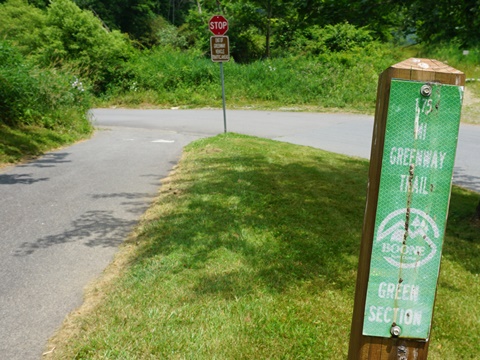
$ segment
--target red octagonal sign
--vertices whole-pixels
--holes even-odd
[[[224,35],[228,30],[228,22],[223,15],[214,15],[209,21],[209,28],[211,32],[215,35]]]

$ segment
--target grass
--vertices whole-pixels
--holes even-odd
[[[25,125],[13,128],[0,123],[0,166],[13,163],[17,163],[23,160],[42,155],[44,152],[67,145],[79,140],[87,138],[91,134],[92,130],[91,125],[84,121],[82,129],[72,129],[68,130],[61,127],[57,127],[53,129],[49,129],[38,126]]]
[[[233,134],[226,134],[197,141],[186,147],[183,158],[171,177],[165,180],[158,198],[131,239],[123,246],[112,265],[106,270],[104,280],[93,285],[84,307],[68,318],[65,326],[50,343],[49,359],[345,359],[347,353],[368,169],[367,161],[334,154],[311,148]],[[480,328],[478,300],[480,294],[479,263],[480,247],[479,224],[471,220],[479,195],[454,187],[444,249],[429,359],[475,359],[480,349]]]
[[[479,77],[479,81],[469,81],[466,85],[465,96],[463,101],[461,121],[465,123],[476,124],[480,124],[480,74]]]
[[[47,151],[64,146],[88,137],[92,130],[87,127],[83,132],[69,132],[64,129],[47,129],[43,127],[35,126],[22,126],[19,128],[12,128],[8,126],[0,124],[0,166],[20,162],[20,161],[41,155]]]
[[[316,57],[294,56],[257,61],[249,64],[240,64],[233,61],[224,64],[224,75],[227,101],[229,107],[243,108],[247,107],[266,108],[297,107],[301,109],[309,109],[320,110],[333,108],[359,112],[372,112],[375,106],[376,89],[379,73],[390,65],[400,60],[399,54],[387,46],[373,45],[367,48],[343,53],[331,53]],[[199,53],[162,48],[155,48],[138,54],[125,66],[124,72],[111,87],[109,92],[101,100],[104,105],[124,106],[193,107],[222,107],[220,74],[219,65]]]
[[[472,59],[465,57],[454,47],[426,50],[421,47],[395,48],[386,44],[343,52],[329,52],[315,56],[291,56],[258,61],[248,64],[239,64],[232,61],[224,64],[224,74],[227,107],[238,109],[283,109],[299,111],[337,111],[374,114],[378,77],[380,73],[389,67],[410,57],[434,57],[465,72],[469,80],[467,87],[468,92],[463,111],[462,121],[469,123],[480,123],[480,83],[474,79],[480,78],[480,68],[475,61],[476,57],[471,55]],[[179,107],[183,108],[222,107],[222,96],[219,65],[206,58],[201,54],[162,48],[156,48],[137,54],[126,66],[123,75],[118,77],[112,85],[109,92],[98,100],[98,106],[116,106],[150,108],[155,107],[164,108]]]

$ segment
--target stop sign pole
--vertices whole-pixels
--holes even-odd
[[[225,92],[224,79],[223,62],[228,61],[229,59],[229,55],[228,36],[223,36],[228,30],[228,21],[224,16],[220,15],[214,15],[209,21],[209,30],[215,35],[211,37],[211,47],[212,61],[219,62],[220,64],[220,71],[222,90],[223,109],[224,125],[224,133],[228,132],[227,131],[226,118],[226,107]],[[214,56],[214,52],[218,52],[219,53]],[[218,47],[217,49],[216,44]]]

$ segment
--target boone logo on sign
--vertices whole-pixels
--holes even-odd
[[[210,19],[209,24],[209,28],[211,32],[215,35],[219,36],[220,35],[224,35],[228,30],[228,21],[221,15],[215,15]]]
[[[437,246],[434,242],[439,240],[440,233],[437,225],[433,219],[422,210],[411,208],[409,217],[414,219],[406,230],[405,227],[406,209],[400,209],[390,214],[383,220],[378,229],[375,247],[380,247],[386,261],[397,268],[410,269],[419,267],[429,262],[435,255],[437,251]],[[408,245],[405,243],[408,238]]]

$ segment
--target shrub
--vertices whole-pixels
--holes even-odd
[[[117,31],[110,32],[105,29],[100,21],[90,11],[83,11],[70,0],[53,0],[47,11],[47,36],[48,42],[42,49],[38,49],[36,56],[44,60],[45,65],[62,63],[78,69],[80,74],[88,77],[94,85],[94,92],[102,92],[116,75],[118,70],[130,56],[133,50],[126,37]]]
[[[4,41],[0,41],[0,122],[11,127],[20,127],[26,125],[34,125],[43,127],[69,130],[73,128],[77,131],[89,131],[89,127],[86,113],[90,105],[90,96],[80,80],[73,75],[54,69],[37,69],[24,60],[19,51]]]
[[[45,12],[33,6],[28,4],[26,0],[8,0],[0,6],[0,38],[11,41],[19,50],[24,55],[28,55],[42,47],[46,40],[44,34],[47,19]]]
[[[186,52],[167,47],[156,47],[150,50],[145,50],[135,56],[131,60],[125,67],[125,71],[112,86],[111,90],[116,92],[121,91],[151,90],[161,93],[180,90],[185,91],[193,91],[204,86],[209,84],[216,76],[210,60],[203,58],[202,55],[192,51]]]
[[[66,68],[82,77],[87,77],[93,85],[94,91],[98,93],[103,91],[106,87],[117,75],[118,71],[132,54],[133,48],[127,37],[118,31],[111,32],[104,28],[100,20],[95,17],[91,12],[82,10],[70,0],[53,0],[45,12],[27,4],[26,0],[9,0],[0,6],[0,34],[5,39],[11,40],[21,51],[24,55],[28,55],[37,64],[44,67],[53,66],[60,68]]]
[[[18,51],[3,42],[0,42],[0,121],[11,126],[17,126],[24,113],[24,106],[33,102],[33,90],[37,85],[33,78],[29,77],[28,70],[23,63],[23,59]]]
[[[158,15],[150,23],[150,32],[148,38],[145,38],[145,42],[152,46],[170,46],[174,48],[184,49],[187,48],[187,41],[185,37],[179,33],[178,28],[171,24],[166,20],[162,16]]]
[[[345,23],[333,25],[328,25],[324,27],[314,26],[308,28],[302,31],[297,32],[294,42],[293,48],[293,52],[316,56],[328,52],[336,52],[349,51],[365,47],[375,41],[369,31],[363,28],[358,28],[353,25]]]

